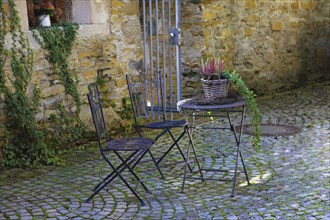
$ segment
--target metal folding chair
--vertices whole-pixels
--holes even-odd
[[[98,89],[97,85],[92,84],[88,85],[89,93],[87,94],[93,120],[96,131],[99,149],[102,156],[107,163],[113,170],[93,189],[94,193],[85,201],[88,202],[103,189],[114,180],[119,177],[128,188],[141,203],[143,205],[143,201],[137,193],[126,180],[122,174],[126,169],[148,193],[148,189],[133,170],[146,153],[148,153],[156,166],[161,176],[163,177],[162,173],[157,164],[157,163],[150,150],[154,143],[154,141],[150,139],[141,137],[133,138],[123,138],[114,140],[110,138],[106,128],[102,106],[101,98]],[[110,157],[111,156],[110,152],[114,153],[121,162],[116,167]]]
[[[147,77],[144,73],[140,72],[139,71],[139,75],[126,75],[126,79],[128,87],[131,102],[133,110],[136,128],[138,133],[140,137],[142,137],[142,133],[141,129],[144,128],[162,130],[154,139],[155,142],[162,136],[168,133],[173,141],[171,145],[161,157],[157,161],[158,165],[168,154],[175,146],[177,148],[184,161],[186,160],[185,156],[183,152],[178,143],[184,136],[188,131],[189,142],[192,143],[189,131],[188,130],[188,123],[184,120],[167,120],[166,114],[167,110],[164,104],[163,90],[161,80],[160,73],[156,74],[152,79]],[[171,130],[175,128],[181,128],[183,129],[180,135],[176,139]],[[140,123],[141,119],[145,121],[144,125]],[[191,167],[188,164],[190,171],[192,171]]]

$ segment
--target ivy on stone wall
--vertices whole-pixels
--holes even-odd
[[[74,99],[76,103],[77,109],[77,115],[79,115],[81,103],[80,95],[79,94],[77,88],[78,81],[72,77],[69,67],[69,60],[72,50],[74,42],[77,36],[77,31],[80,27],[76,24],[61,24],[61,26],[54,26],[46,28],[44,27],[38,28],[32,31],[34,37],[36,41],[40,44],[43,49],[48,50],[50,54],[49,57],[50,62],[53,63],[55,71],[60,77],[62,81],[65,88],[66,93],[71,95]]]
[[[78,80],[72,77],[69,67],[69,59],[72,52],[73,46],[77,36],[77,32],[80,27],[76,24],[70,24],[68,23],[50,27],[41,27],[34,30],[32,32],[35,39],[41,46],[45,50],[49,51],[49,60],[54,66],[55,73],[58,74],[64,86],[66,93],[70,95],[74,98],[77,108],[74,116],[67,113],[63,105],[59,103],[57,110],[57,114],[52,114],[49,120],[55,131],[50,138],[50,141],[58,146],[64,143],[72,142],[84,137],[87,133],[83,124],[79,117],[81,102],[80,95],[77,88]]]
[[[10,11],[6,14],[4,7],[4,1],[0,0],[0,82],[0,94],[4,94],[5,111],[6,115],[6,121],[4,127],[5,131],[4,139],[1,147],[4,160],[0,161],[0,165],[13,166],[33,166],[41,162],[49,164],[50,163],[54,164],[59,159],[54,156],[54,151],[49,149],[44,140],[45,137],[44,132],[38,129],[35,117],[39,103],[38,89],[34,87],[34,96],[31,98],[27,97],[26,92],[32,75],[33,67],[33,54],[28,42],[23,33],[21,23],[14,0],[7,0]],[[9,52],[5,47],[5,38],[7,34],[11,35],[12,44]],[[5,72],[5,66],[8,60],[10,67],[10,73]]]

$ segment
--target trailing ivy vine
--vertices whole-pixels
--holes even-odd
[[[249,90],[244,81],[241,77],[237,72],[230,72],[226,71],[222,73],[222,77],[227,79],[231,82],[237,87],[239,91],[246,101],[249,112],[249,114],[251,118],[251,122],[253,129],[254,133],[253,144],[256,148],[257,149],[261,146],[260,142],[261,130],[261,114],[257,103],[255,98],[256,96],[253,91]]]
[[[28,41],[23,34],[20,20],[14,0],[7,0],[10,9],[9,13],[5,15],[4,5],[4,1],[0,0],[0,89],[0,93],[4,95],[6,119],[5,126],[5,139],[2,147],[4,159],[1,165],[14,166],[33,166],[41,162],[48,163],[56,163],[57,158],[54,156],[54,152],[47,147],[44,140],[45,136],[43,132],[38,129],[35,117],[39,103],[38,89],[34,87],[34,98],[27,97],[26,92],[32,75],[33,67],[33,54]],[[5,38],[7,34],[11,35],[12,42],[10,52],[5,49]],[[8,60],[11,72],[10,74],[5,72],[5,66]]]
[[[54,144],[58,146],[64,143],[68,143],[76,141],[81,138],[88,136],[88,133],[79,116],[81,105],[80,95],[77,88],[78,80],[73,78],[69,68],[69,59],[72,52],[73,46],[77,36],[77,32],[79,28],[78,24],[74,24],[66,23],[68,24],[63,24],[46,28],[42,27],[36,29],[32,31],[34,38],[41,46],[45,50],[49,51],[49,60],[54,66],[55,73],[59,75],[65,89],[66,93],[70,95],[74,98],[77,108],[75,117],[73,117],[66,112],[64,107],[61,103],[58,105],[57,114],[52,114],[49,120],[56,131],[50,136],[50,141]]]
[[[77,31],[80,27],[76,24],[61,24],[61,26],[54,26],[47,28],[44,27],[38,28],[32,31],[34,37],[36,41],[40,44],[42,48],[48,50],[50,54],[49,59],[54,65],[55,72],[59,75],[64,85],[66,93],[71,95],[74,99],[76,103],[77,109],[77,115],[79,115],[81,103],[80,95],[79,94],[77,88],[78,81],[72,77],[69,68],[69,58],[71,54],[74,42],[77,36]]]
[[[4,9],[3,0],[0,0],[0,85],[3,85],[4,83],[4,68],[8,55],[7,51],[5,48],[5,38],[8,31],[7,32],[7,27],[6,16],[4,12]]]

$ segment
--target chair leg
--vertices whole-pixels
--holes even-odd
[[[167,151],[158,159],[157,164],[159,164],[167,155],[173,148],[174,148],[175,144],[174,142],[171,146],[172,147],[169,147]],[[184,131],[179,137],[179,139],[184,135]],[[170,130],[166,129],[165,132],[161,132],[164,134]]]
[[[167,155],[174,147],[174,146],[178,146],[177,147],[180,153],[184,160],[184,161],[186,160],[184,155],[181,149],[178,145],[177,143],[179,142],[184,135],[185,133],[185,129],[183,133],[178,137],[179,138],[175,140],[174,136],[173,135],[170,131],[171,130],[167,129],[167,133],[168,131],[174,143],[172,144],[170,148],[168,148],[168,149],[157,162],[158,165]],[[192,172],[192,170],[189,164],[188,165],[189,171]]]
[[[184,135],[186,133],[186,129],[184,129],[184,133],[183,131],[182,136],[181,134],[177,140],[176,141],[171,131],[170,130],[168,131],[171,137],[174,142],[174,143],[177,147],[183,159],[185,160],[185,157],[181,149],[178,144],[178,143]],[[188,163],[188,165],[189,171],[192,172],[192,169]]]
[[[164,179],[164,177],[161,170],[160,169],[153,155],[149,149],[148,151],[149,153],[151,158],[152,158],[153,161],[160,174],[162,179]]]
[[[87,203],[96,195],[110,183],[118,176],[124,183],[137,199],[140,201],[141,205],[145,205],[143,201],[134,190],[128,183],[121,174],[125,169],[126,168],[131,168],[128,166],[134,162],[136,158],[135,158],[128,163],[128,164],[123,161],[121,157],[120,157],[123,163],[118,166],[117,168],[113,166],[111,162],[106,158],[104,154],[102,154],[105,160],[112,169],[115,174],[106,182],[100,187],[87,199],[84,201]],[[139,152],[137,151],[135,151],[128,157],[131,158]],[[145,154],[145,152],[143,152],[141,156]],[[143,183],[140,181],[138,182],[142,183],[144,187],[145,187]],[[114,151],[116,154],[117,156],[118,154],[118,153]],[[106,178],[108,178],[109,174]],[[126,158],[125,162],[127,160]],[[103,179],[102,183],[104,181]]]
[[[164,177],[158,165],[155,160],[155,159],[152,154],[150,150],[150,149],[146,151],[145,151],[141,157],[137,160],[131,168],[134,169],[136,165],[137,165],[147,152],[149,152],[150,155],[155,164],[155,165],[159,172],[161,176],[161,178],[165,179],[164,178]]]
[[[130,164],[125,163],[125,160],[116,152],[118,151],[114,151],[114,152],[118,157],[127,169],[131,172],[138,182],[139,183],[141,184],[146,191],[147,192],[149,193],[150,192],[148,188],[145,185],[140,179],[129,165]],[[148,150],[145,150],[142,154],[140,158],[139,159],[143,156],[146,154],[144,153]]]
[[[92,191],[96,191],[101,185],[106,183],[109,178],[116,172],[114,171],[112,171],[108,176],[104,178],[101,182],[92,189]],[[125,161],[127,162],[135,155],[134,153],[130,155]],[[117,170],[121,169],[121,167],[125,164],[121,163],[116,169],[119,169]]]

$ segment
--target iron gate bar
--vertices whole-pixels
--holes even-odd
[[[155,28],[156,30],[156,61],[157,81],[160,82],[162,81],[159,81],[161,76],[160,75],[159,61],[160,57],[159,50],[159,41],[158,24],[158,18],[159,14],[158,10],[158,0],[156,2],[155,10],[156,24]],[[157,83],[157,103],[160,103],[160,99],[162,94],[160,94],[160,89],[159,87],[163,85]],[[160,120],[160,116],[161,112],[160,113],[160,108],[158,108],[158,120]],[[163,107],[162,105],[161,107]]]
[[[180,38],[181,32],[180,34],[181,19],[180,21],[181,16],[180,7],[180,0],[176,0],[176,28],[178,33],[177,38],[178,42],[176,45],[176,50],[177,74],[177,101],[179,101],[182,99],[182,95],[181,74],[181,51]]]
[[[161,112],[159,108],[165,108],[169,114],[172,121],[173,119],[173,113],[176,112],[176,101],[181,100],[182,93],[181,72],[181,52],[179,40],[180,38],[180,27],[181,23],[180,18],[180,0],[160,0],[143,0],[143,50],[144,56],[143,73],[152,81],[159,78],[162,78],[163,96],[159,92],[159,87],[150,87],[147,97],[150,102],[149,108],[151,108],[150,113],[151,117],[161,117]],[[175,12],[175,24],[173,24],[172,12],[174,8]],[[174,80],[177,80],[177,87],[175,92],[174,85]],[[160,98],[164,104],[163,106],[157,106],[160,102]],[[145,81],[146,85],[150,83]],[[151,91],[157,89],[155,92],[151,92]],[[160,39],[159,33],[162,35]],[[175,78],[174,74],[178,74]],[[160,29],[159,25],[163,26]],[[159,75],[162,70],[163,73]],[[176,25],[173,28],[172,25]]]
[[[165,4],[165,0],[162,0],[162,46],[163,64],[163,99],[163,104],[165,109],[167,109],[166,104],[166,90],[167,86],[166,79],[166,58],[165,53],[166,55],[165,38]],[[165,113],[165,121],[167,117]]]
[[[152,0],[149,0],[149,54],[150,64],[149,62],[150,68],[150,78],[152,82],[153,80],[153,42],[152,37],[153,33],[152,16]],[[151,95],[150,102],[152,108],[154,106],[154,101],[153,92],[151,92],[150,97]],[[154,118],[154,113],[153,109],[151,109],[152,118]],[[153,86],[151,83],[151,91],[153,91]],[[148,86],[147,87],[148,89]]]
[[[147,45],[146,38],[147,33],[146,32],[146,4],[145,0],[143,0],[143,52],[144,56],[143,65],[143,73],[147,73],[147,62],[146,49]],[[147,85],[147,81],[146,78],[144,83]],[[146,95],[148,95],[147,93]]]
[[[169,36],[168,39],[168,53],[169,67],[169,80],[170,78],[169,85],[170,101],[169,106],[170,104],[170,109],[172,109],[173,98],[172,95],[173,94],[172,89],[173,88],[172,81],[173,77],[172,76],[172,65],[171,46],[171,38],[170,34],[171,24],[171,0],[168,0],[168,27],[167,32]],[[171,119],[172,121],[172,110],[170,110]],[[166,91],[166,88],[165,89]]]

